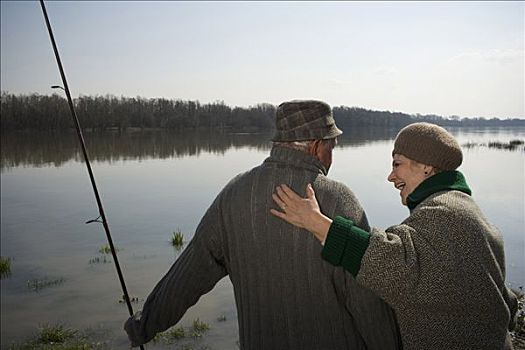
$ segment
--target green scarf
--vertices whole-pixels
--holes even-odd
[[[411,211],[427,197],[437,192],[447,190],[455,190],[463,192],[471,196],[472,192],[467,184],[464,175],[458,171],[444,171],[431,176],[420,184],[418,186],[407,198],[407,205],[410,210]]]

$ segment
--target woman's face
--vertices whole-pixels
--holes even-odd
[[[406,202],[408,195],[412,193],[420,183],[424,181],[429,175],[428,166],[419,163],[399,154],[393,154],[392,170],[388,177],[388,181],[393,183],[396,189],[400,190],[401,201],[404,206],[408,203]]]

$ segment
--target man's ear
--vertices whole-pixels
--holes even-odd
[[[317,154],[321,140],[315,140],[311,142],[310,143],[308,149],[310,155],[317,158]]]

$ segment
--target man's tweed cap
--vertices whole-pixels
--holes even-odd
[[[460,166],[462,162],[462,151],[456,139],[447,131],[443,128],[434,124],[421,122],[411,124],[403,128],[398,134],[395,141],[392,156],[397,153],[405,156],[420,163],[433,166],[443,170],[454,170]]]
[[[279,105],[276,112],[276,131],[272,141],[277,142],[286,142],[325,139],[330,139],[342,134],[341,130],[336,127],[330,106],[324,102],[313,100],[292,100],[294,101],[285,102]]]

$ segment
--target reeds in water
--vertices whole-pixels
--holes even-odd
[[[99,249],[99,253],[104,254],[111,254],[111,249],[109,245],[110,244],[108,244],[101,246],[101,248]],[[119,249],[115,247],[115,251],[118,252],[119,250]]]
[[[5,258],[4,257],[0,257],[0,278],[4,278],[10,276],[11,272],[11,260],[9,257]]]
[[[183,326],[173,327],[163,332],[157,334],[153,340],[155,342],[161,342],[168,345],[172,344],[178,341],[186,340],[182,342],[186,342],[192,338],[198,338],[202,337],[204,333],[210,329],[210,325],[202,321],[198,318],[193,321],[192,326],[187,329],[186,330]]]
[[[184,243],[184,234],[180,231],[182,230],[178,229],[172,233],[171,242],[172,246],[173,246],[178,249],[182,248],[182,247]]]
[[[508,142],[494,141],[489,142],[485,144],[483,143],[474,143],[470,142],[464,144],[461,146],[468,149],[478,147],[487,147],[492,149],[496,149],[514,151],[520,150],[525,151],[525,141],[517,139],[516,140],[512,140]]]
[[[65,282],[65,279],[61,277],[59,278],[53,279],[49,279],[46,277],[42,279],[35,279],[27,281],[27,284],[28,288],[36,292],[38,292],[43,289],[48,287],[55,286],[59,285]]]
[[[105,345],[106,341],[94,341],[89,339],[90,337],[82,332],[66,326],[62,324],[47,324],[39,327],[39,332],[23,343],[14,343],[10,345],[9,350],[97,350],[110,349]]]

